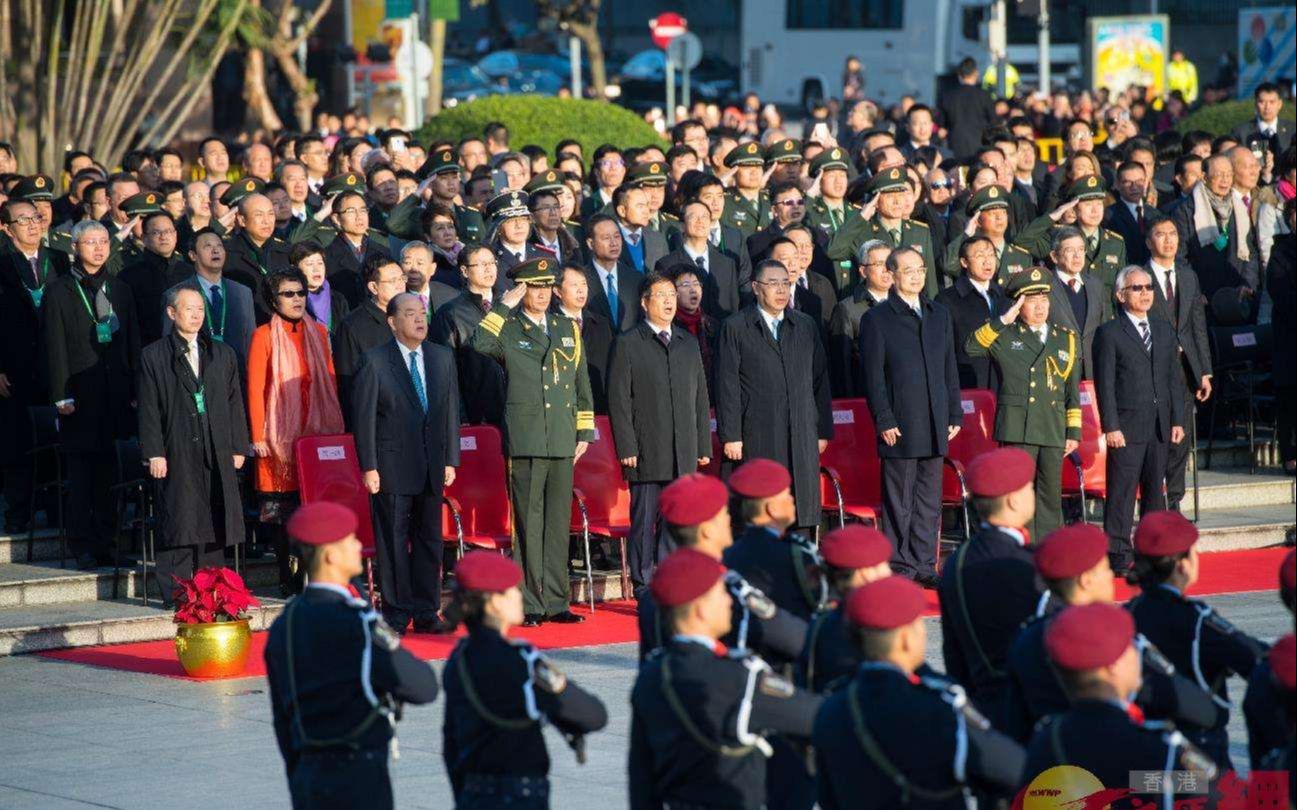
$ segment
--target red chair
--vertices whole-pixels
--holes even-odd
[[[443,535],[447,543],[456,543],[460,558],[470,547],[497,551],[503,554],[513,547],[512,514],[508,491],[508,481],[500,431],[491,425],[461,426],[460,433],[460,462],[454,482],[443,492]]]
[[[985,389],[970,389],[961,391],[961,406],[963,413],[962,429],[949,444],[944,463],[942,494],[943,506],[957,507],[962,510],[964,537],[967,541],[971,536],[971,514],[969,508],[970,497],[965,478],[965,467],[978,455],[996,448],[998,444],[993,437],[996,409],[996,398],[993,392]]]
[[[582,537],[591,612],[594,612],[593,581],[590,547],[590,536],[609,538],[618,542],[620,557],[620,574],[623,598],[630,597],[630,575],[627,556],[627,546],[630,529],[630,506],[629,487],[623,476],[608,417],[595,416],[595,437],[574,468],[573,504],[570,530]]]
[[[872,524],[877,524],[877,513],[881,506],[881,483],[874,422],[864,399],[843,399],[832,402],[834,434],[820,460],[821,504],[826,512],[837,516],[839,528],[844,526],[848,517]]]
[[[1106,498],[1106,442],[1101,425],[1097,400],[1092,380],[1083,380],[1080,384],[1080,400],[1082,416],[1082,434],[1079,447],[1066,459],[1072,463],[1062,466],[1062,492],[1064,497],[1080,497],[1082,520],[1086,520],[1086,500],[1091,497]]]
[[[303,504],[318,501],[329,501],[350,507],[358,517],[357,537],[361,540],[365,559],[367,582],[371,602],[375,602],[375,592],[372,559],[375,553],[374,536],[370,505],[370,497],[363,484],[353,437],[349,434],[300,437],[295,444],[295,458],[298,477],[300,499]]]

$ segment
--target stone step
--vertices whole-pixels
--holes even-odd
[[[1290,504],[1203,510],[1197,524],[1200,532],[1199,550],[1205,552],[1263,548],[1282,544],[1295,525],[1294,505]],[[1192,517],[1190,509],[1185,515]]]
[[[38,529],[33,536],[31,561],[57,561],[59,557],[60,545],[57,531],[50,529]],[[0,534],[0,565],[11,563],[28,562],[27,534],[9,535]]]
[[[1199,510],[1232,509],[1243,507],[1293,504],[1297,486],[1295,479],[1272,470],[1262,470],[1252,475],[1245,469],[1203,470],[1199,472]],[[1181,506],[1190,514],[1192,510],[1192,474],[1185,480],[1189,489]]]
[[[63,603],[93,602],[113,599],[114,572],[112,568],[100,568],[81,572],[71,567],[60,568],[57,562],[38,562],[34,563],[9,563],[0,565],[0,611],[7,611],[12,608]],[[278,580],[277,570],[273,561],[257,560],[243,567],[244,580],[253,588],[275,584]],[[122,568],[117,574],[118,598],[139,597],[140,569],[136,568]],[[156,596],[151,585],[150,592]]]
[[[155,606],[145,607],[137,600],[102,600],[90,602],[57,603],[0,610],[0,656],[74,647],[167,639],[176,635],[171,611]],[[262,606],[250,610],[252,630],[265,629],[283,609],[284,601],[261,597]]]

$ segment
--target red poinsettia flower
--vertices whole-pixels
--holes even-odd
[[[233,570],[226,568],[206,568],[198,571],[192,579],[181,579],[173,576],[176,586],[176,610],[173,619],[179,623],[209,623],[223,621],[233,621],[245,618],[247,609],[260,604],[247,588],[242,578]]]

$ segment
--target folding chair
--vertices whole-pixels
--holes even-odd
[[[369,494],[364,488],[353,437],[349,434],[300,437],[295,444],[295,458],[298,476],[300,499],[302,504],[318,501],[329,501],[350,507],[358,517],[357,537],[362,543],[362,554],[365,560],[366,582],[371,602],[376,605],[373,565],[375,546]]]
[[[32,562],[34,554],[35,520],[37,508],[37,494],[53,490],[55,497],[55,519],[57,523],[60,552],[60,567],[64,567],[67,556],[67,534],[64,511],[64,494],[67,487],[58,432],[58,411],[53,405],[28,408],[31,425],[32,447],[27,451],[32,460],[30,509],[27,539],[27,562]]]
[[[836,516],[839,528],[845,526],[848,517],[870,524],[877,524],[877,514],[881,506],[881,483],[876,434],[872,416],[864,399],[840,399],[832,402],[834,434],[820,460],[821,501],[824,512]]]
[[[581,536],[583,542],[590,607],[594,611],[593,583],[590,544],[591,536],[607,538],[617,542],[620,556],[620,575],[623,599],[630,595],[630,575],[627,556],[627,547],[630,528],[630,504],[629,487],[623,476],[616,450],[608,417],[598,415],[595,420],[595,439],[590,442],[585,453],[575,464],[571,530]]]
[[[1065,459],[1068,463],[1062,467],[1062,494],[1064,498],[1079,498],[1082,521],[1088,522],[1087,502],[1089,498],[1106,498],[1106,441],[1101,425],[1097,400],[1092,380],[1082,380],[1080,384],[1080,401],[1082,416],[1082,430],[1080,442],[1077,449]]]
[[[1256,428],[1259,403],[1273,402],[1273,396],[1259,393],[1257,388],[1264,388],[1270,380],[1269,363],[1274,348],[1272,326],[1267,325],[1213,326],[1209,330],[1213,363],[1213,395],[1210,401],[1208,440],[1206,451],[1206,465],[1209,469],[1214,449],[1219,408],[1223,406],[1231,424],[1236,424],[1238,415],[1243,414],[1249,451],[1249,473],[1256,473]]]
[[[114,441],[116,467],[115,482],[110,489],[114,493],[115,507],[114,570],[112,598],[118,599],[121,564],[123,556],[122,541],[127,534],[140,533],[140,587],[143,606],[149,606],[148,581],[149,568],[156,565],[155,526],[151,483],[137,438]],[[133,505],[134,513],[128,511]]]
[[[963,536],[965,540],[971,539],[971,528],[970,495],[965,478],[966,467],[977,455],[994,449],[999,445],[993,437],[996,409],[996,398],[993,392],[983,389],[969,389],[961,392],[961,404],[963,419],[961,430],[949,444],[947,454],[943,460],[945,468],[943,472],[942,505],[959,509],[963,525]]]
[[[504,457],[500,430],[490,425],[461,426],[460,433],[460,462],[454,482],[443,492],[443,535],[448,543],[455,543],[460,558],[470,548],[494,550],[504,554],[513,548],[513,530],[512,509],[509,497],[506,462]]]

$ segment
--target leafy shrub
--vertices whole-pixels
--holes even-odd
[[[1202,130],[1208,132],[1214,136],[1227,135],[1237,126],[1255,118],[1255,106],[1251,99],[1233,101],[1203,106],[1180,121],[1176,126],[1177,131],[1184,133],[1194,130]],[[1294,120],[1294,112],[1291,107],[1286,106],[1279,115],[1288,120]]]

